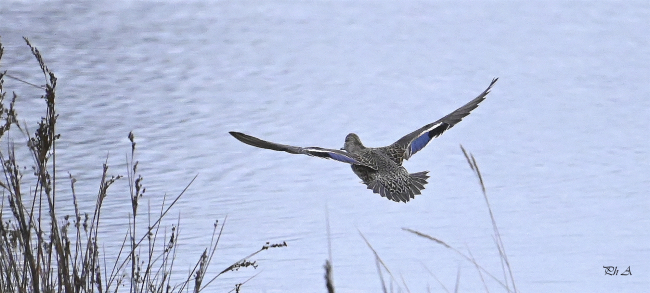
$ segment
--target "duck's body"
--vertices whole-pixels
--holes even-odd
[[[419,195],[427,182],[427,171],[410,174],[402,165],[402,160],[399,159],[386,148],[365,148],[356,134],[352,133],[346,137],[346,142],[344,148],[348,153],[354,154],[355,159],[363,164],[352,164],[351,167],[353,171],[362,181],[370,189],[384,197],[399,202],[407,202],[416,195]]]

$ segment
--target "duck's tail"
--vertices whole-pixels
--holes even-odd
[[[424,185],[428,184],[427,179],[431,177],[427,175],[428,171],[423,171],[421,172],[413,173],[409,174],[409,176],[411,180],[409,187],[413,194],[411,197],[411,198],[415,197],[413,195],[417,195],[421,194],[421,190],[425,189]]]
[[[428,175],[427,176],[428,171],[421,172],[408,174],[408,177],[404,176],[404,181],[389,180],[385,180],[385,178],[379,178],[367,183],[368,189],[372,189],[374,193],[377,193],[386,198],[398,202],[403,202],[405,203],[412,199],[417,195],[421,194],[421,191],[427,183]]]

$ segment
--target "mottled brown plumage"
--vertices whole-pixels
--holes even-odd
[[[411,156],[423,148],[434,138],[439,136],[459,122],[465,117],[483,101],[498,78],[494,78],[488,87],[476,98],[444,117],[432,123],[426,125],[408,134],[389,146],[374,148],[365,147],[358,136],[353,133],[347,134],[344,146],[341,150],[329,149],[317,147],[299,147],[274,143],[256,138],[239,132],[229,132],[232,136],[244,143],[257,147],[297,154],[302,154],[340,161],[351,164],[352,170],[368,188],[384,197],[397,202],[407,202],[424,189],[428,178],[427,171],[409,174],[402,164],[404,160],[408,160]]]

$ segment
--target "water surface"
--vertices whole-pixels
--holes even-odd
[[[20,37],[30,37],[58,78],[59,141],[57,162],[60,179],[72,174],[78,179],[77,191],[88,210],[94,202],[103,163],[108,158],[111,174],[126,174],[125,156],[130,150],[127,133],[134,131],[147,199],[155,207],[164,195],[177,195],[196,174],[197,178],[172,213],[182,219],[178,267],[183,274],[209,243],[213,221],[228,218],[213,270],[218,271],[268,242],[288,242],[288,247],[259,254],[257,270],[245,269],[225,275],[213,287],[223,292],[261,271],[243,288],[249,292],[325,292],[322,265],[328,256],[326,216],[329,212],[335,284],[340,292],[377,292],[380,288],[373,255],[358,233],[362,232],[397,278],[402,278],[412,292],[442,290],[427,268],[448,288],[453,288],[460,268],[460,291],[484,291],[482,282],[473,265],[441,246],[402,231],[403,226],[431,234],[464,251],[470,251],[479,263],[499,277],[502,273],[486,206],[478,185],[459,148],[460,144],[476,155],[520,292],[641,292],[650,285],[650,208],[649,191],[650,69],[650,6],[647,1],[605,1],[593,2],[531,1],[522,3],[494,1],[437,2],[415,1],[319,1],[313,2],[257,1],[3,1],[0,5],[0,34],[5,51],[0,69],[40,85],[43,76]],[[346,164],[253,148],[236,141],[226,132],[235,130],[286,144],[340,148],[347,133],[356,132],[367,146],[383,146],[461,106],[481,92],[493,77],[501,77],[489,97],[471,115],[404,164],[412,172],[429,170],[432,177],[423,194],[407,204],[394,203],[367,191]],[[130,207],[125,179],[113,186],[105,207],[104,242],[115,247],[122,240]],[[7,78],[4,86],[19,93],[19,116],[30,124],[36,121],[44,109],[40,91]],[[633,276],[605,276],[602,266],[632,268]],[[59,195],[69,194],[68,184],[58,184]],[[494,282],[487,282],[492,292],[503,291]]]

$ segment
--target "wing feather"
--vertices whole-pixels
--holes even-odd
[[[499,78],[494,78],[488,87],[474,99],[466,104],[440,119],[432,123],[426,125],[406,135],[391,145],[386,147],[380,148],[397,163],[401,164],[403,160],[407,160],[413,155],[425,147],[429,142],[457,124],[473,110],[478,107],[479,103],[483,101],[489,93],[492,87]],[[395,152],[396,148],[401,151]]]
[[[317,147],[306,147],[306,148],[281,144],[266,141],[243,133],[231,131],[230,134],[240,141],[246,144],[260,148],[268,149],[278,151],[282,151],[293,154],[301,154],[339,161],[345,163],[366,166],[375,169],[375,167],[364,164],[355,159],[351,154],[344,151]]]

